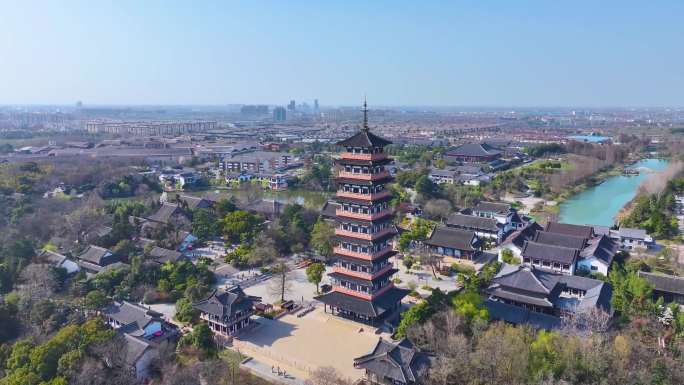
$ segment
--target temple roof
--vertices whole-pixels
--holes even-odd
[[[356,134],[351,137],[341,141],[337,143],[337,145],[347,147],[383,147],[393,143],[392,142],[383,138],[372,133],[366,129],[362,129]]]

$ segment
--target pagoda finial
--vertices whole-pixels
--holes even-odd
[[[364,94],[364,102],[362,112],[363,110],[363,125],[362,129],[367,131],[369,130],[368,121],[368,112],[366,96]]]

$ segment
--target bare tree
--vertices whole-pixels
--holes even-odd
[[[290,269],[284,261],[280,261],[273,270],[273,276],[270,281],[269,291],[272,294],[280,297],[280,301],[283,302],[285,301],[285,294],[290,291],[291,287],[291,273]]]
[[[586,336],[604,333],[608,331],[612,319],[611,315],[601,309],[595,307],[581,308],[582,309],[575,307],[573,311],[568,312],[568,314],[561,318],[561,328],[564,333],[568,335],[575,335]]]
[[[306,385],[350,385],[351,383],[348,379],[344,378],[334,367],[325,366],[327,367],[320,367],[315,370],[312,375],[311,378],[306,381]]]

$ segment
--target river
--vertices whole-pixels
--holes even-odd
[[[586,224],[608,226],[613,226],[615,217],[624,205],[634,198],[638,185],[653,172],[659,172],[664,170],[668,164],[668,161],[659,159],[644,159],[629,167],[640,171],[639,175],[629,176],[620,175],[607,178],[603,183],[588,189],[563,202],[560,207],[560,222],[582,225]]]

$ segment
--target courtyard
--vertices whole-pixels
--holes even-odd
[[[353,359],[371,351],[380,336],[390,338],[387,334],[376,334],[375,328],[333,316],[324,312],[320,306],[316,310],[300,318],[290,313],[277,320],[258,318],[260,325],[238,337],[234,342],[234,348],[258,361],[284,370],[296,377],[306,379],[318,368],[328,366],[333,367],[344,377],[355,380],[363,376],[363,371],[353,368]]]

